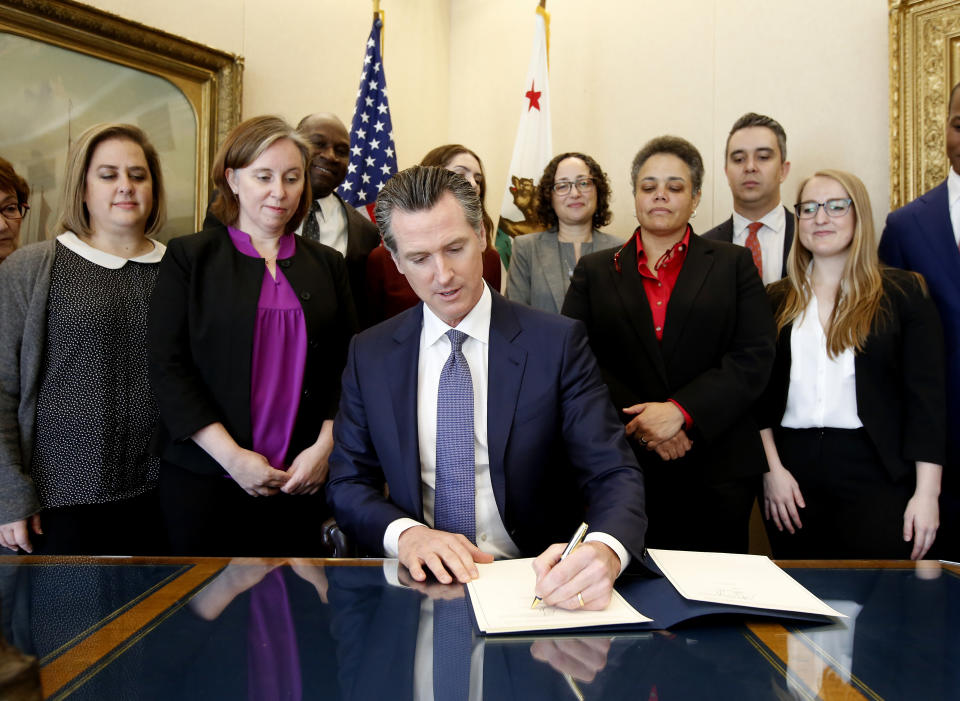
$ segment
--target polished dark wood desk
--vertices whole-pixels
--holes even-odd
[[[380,560],[235,560],[212,558],[81,558],[4,557],[0,559],[0,603],[4,638],[20,650],[38,658],[42,697],[81,699],[412,699],[414,655],[423,593],[387,584]],[[483,645],[483,696],[490,699],[601,698],[671,701],[678,699],[960,699],[960,567],[937,562],[780,562],[802,584],[851,616],[842,624],[813,624],[756,618],[726,617],[699,619],[665,631],[588,637],[488,638]]]

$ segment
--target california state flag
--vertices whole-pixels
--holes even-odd
[[[537,218],[536,187],[544,168],[552,156],[552,145],[548,72],[549,15],[542,7],[538,7],[533,42],[533,48],[525,81],[523,85],[521,113],[498,223],[495,245],[505,266],[509,268],[513,237],[543,230]]]

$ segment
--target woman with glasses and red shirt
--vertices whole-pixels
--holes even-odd
[[[559,313],[575,266],[582,256],[592,252],[619,246],[623,240],[597,230],[610,223],[612,216],[609,208],[610,186],[606,175],[594,159],[582,153],[568,152],[554,157],[547,165],[540,180],[537,202],[539,222],[548,230],[516,237],[513,242],[506,292],[508,298],[548,312]]]
[[[922,558],[933,543],[938,525],[938,497],[946,442],[943,344],[938,315],[921,275],[880,266],[869,196],[861,180],[847,172],[822,170],[802,183],[796,207],[798,237],[788,257],[788,277],[767,288],[778,329],[777,355],[771,380],[760,405],[761,435],[770,471],[764,475],[764,509],[774,555],[779,558]]]

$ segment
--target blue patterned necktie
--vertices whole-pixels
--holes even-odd
[[[436,461],[434,527],[439,530],[462,534],[472,542],[476,541],[475,505],[474,405],[471,373],[461,348],[468,335],[452,328],[446,333],[451,343],[451,352],[442,369],[439,382],[437,410]]]
[[[468,335],[452,328],[446,334],[451,344],[451,352],[441,371],[438,390],[434,527],[439,530],[462,534],[472,542],[476,541],[475,497],[474,408],[472,378],[462,347]],[[466,597],[450,601],[436,601],[434,611],[434,696],[437,701],[466,701],[469,693],[470,661],[472,642],[472,626]]]

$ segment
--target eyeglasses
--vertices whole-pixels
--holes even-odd
[[[553,184],[553,191],[559,195],[565,195],[569,193],[574,184],[578,191],[582,193],[592,191],[595,186],[594,178],[583,178],[575,181],[558,181]]]
[[[0,207],[0,215],[2,215],[5,220],[12,221],[19,220],[23,218],[29,209],[28,204],[16,203],[11,203]]]
[[[795,211],[799,219],[811,219],[816,217],[818,210],[822,206],[827,215],[832,218],[840,217],[846,214],[852,206],[852,198],[838,198],[836,199],[830,199],[824,202],[806,201],[798,203],[794,206]]]

